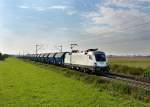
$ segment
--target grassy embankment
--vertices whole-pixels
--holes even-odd
[[[101,91],[99,86],[99,88],[95,88],[90,85],[84,83],[75,79],[66,77],[67,76],[62,75],[62,73],[57,73],[67,69],[51,66],[46,66],[48,67],[38,64],[34,64],[15,59],[16,58],[10,58],[1,63],[0,61],[0,106],[12,106],[17,107],[29,106],[48,105],[52,107],[67,107],[65,106],[71,107],[75,106],[76,107],[111,107],[142,107],[146,107],[150,106],[150,103],[147,103],[147,104],[137,100],[134,100],[132,97],[126,96],[111,95],[108,91],[102,90]]]
[[[111,71],[118,72],[131,75],[140,76],[144,76],[144,73],[145,75],[149,80],[150,78],[150,58],[148,57],[138,57],[140,58],[136,57],[115,57],[113,58],[109,58],[109,62],[111,66]]]

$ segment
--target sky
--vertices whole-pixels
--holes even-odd
[[[16,54],[31,53],[35,53],[35,44],[39,44],[40,46],[39,52],[53,52],[59,51],[58,45],[63,45],[63,51],[70,51],[70,44],[75,43],[79,45],[75,49],[83,50],[91,48],[100,48],[98,49],[107,53],[107,54],[126,55],[150,55],[150,0],[0,0],[0,51],[3,53]]]

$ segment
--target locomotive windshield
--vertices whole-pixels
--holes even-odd
[[[106,59],[105,54],[102,54],[98,53],[100,54],[95,54],[96,61],[106,61]]]

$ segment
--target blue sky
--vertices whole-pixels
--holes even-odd
[[[78,48],[82,50],[90,48],[98,48],[108,54],[150,54],[150,49],[149,45],[150,41],[150,0],[0,0],[0,51],[7,53],[17,53],[21,52],[32,53],[35,51],[34,46],[36,43],[42,45],[40,52],[45,52],[58,51],[57,45],[62,44],[65,51],[69,51],[69,43],[75,43],[79,44]]]

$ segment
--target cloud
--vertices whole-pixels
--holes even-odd
[[[22,5],[18,6],[18,8],[25,9],[30,9],[41,12],[43,11],[44,12],[48,11],[46,12],[50,11],[54,11],[53,10],[57,11],[61,11],[67,15],[71,16],[72,15],[76,14],[77,13],[75,9],[73,7],[66,5],[59,5],[45,6],[31,6]]]
[[[91,34],[99,35],[100,33],[101,36],[112,32],[113,30],[106,27],[97,27],[93,26],[93,27],[86,28],[85,31]]]
[[[66,14],[70,16],[76,14],[76,11],[72,8],[74,7],[63,5],[54,5],[49,7],[48,8],[48,9],[53,10],[58,10],[62,11]]]
[[[88,33],[99,34],[103,33],[103,31],[107,31],[108,29],[108,32],[112,30],[113,31],[118,32],[120,31],[125,33],[132,32],[131,29],[132,29],[136,28],[134,32],[136,33],[137,30],[142,32],[143,29],[150,29],[150,24],[147,23],[150,21],[150,14],[148,13],[135,8],[135,5],[139,5],[136,1],[136,3],[131,2],[131,0],[108,0],[104,5],[100,5],[97,9],[97,11],[92,11],[85,15],[86,19],[88,19],[89,22],[93,24],[93,26],[90,25],[87,29],[87,27],[85,28]],[[110,4],[122,6],[122,5],[126,5],[129,4],[133,8],[127,9],[118,8],[110,6]],[[108,25],[108,28],[103,29],[103,25]],[[144,24],[145,27],[143,28],[142,24]],[[95,26],[99,26],[101,27],[96,27],[95,29]],[[139,28],[136,27],[140,26],[139,27]],[[137,33],[136,35],[138,35]],[[130,4],[131,3],[133,4]]]
[[[42,12],[40,11],[44,11],[48,10],[44,7],[43,7],[35,6],[37,7],[31,7],[35,10],[38,11]]]
[[[31,8],[37,11],[47,11],[52,10],[65,11],[67,8],[67,6],[63,5],[55,5],[51,6],[35,6]]]
[[[61,28],[57,28],[62,31],[67,31],[69,29],[66,27],[59,27]]]
[[[149,8],[149,6],[144,4],[150,4],[150,1],[148,0],[105,0],[104,5],[107,6],[116,6],[122,8],[142,8],[140,7],[145,8]]]
[[[78,12],[74,10],[68,10],[70,11],[66,11],[66,14],[70,16],[76,14]]]
[[[48,9],[54,9],[59,10],[63,10],[67,9],[67,6],[63,5],[54,5],[47,8]]]
[[[99,46],[106,51],[111,52],[124,54],[128,53],[141,54],[148,54],[150,49],[149,45],[150,39],[150,31],[149,33],[150,25],[150,1],[148,0],[105,0],[104,2],[98,5],[96,9],[92,10],[87,13],[87,12],[83,15],[82,15],[85,20],[88,24],[87,23],[85,27],[84,25],[84,31],[89,35],[91,35],[86,39],[81,42],[84,43],[88,44],[88,46]]]
[[[17,7],[24,9],[28,9],[29,7],[25,5],[21,5]]]

